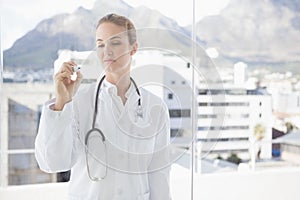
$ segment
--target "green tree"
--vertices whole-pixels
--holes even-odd
[[[231,153],[230,155],[226,160],[233,163],[237,164],[241,163],[242,159],[241,161],[241,158],[238,157],[236,153]]]
[[[265,126],[264,126],[261,124],[257,124],[254,128],[254,136],[256,141],[260,141],[264,138],[266,130]],[[257,158],[260,159],[261,150],[261,146],[259,145],[257,154]]]
[[[296,128],[291,122],[286,122],[285,125],[287,129],[286,133],[290,133],[292,131]]]

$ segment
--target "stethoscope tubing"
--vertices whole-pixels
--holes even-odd
[[[85,146],[86,160],[88,176],[89,176],[90,180],[95,181],[99,181],[104,179],[107,175],[107,163],[104,163],[105,166],[106,164],[105,173],[102,177],[99,178],[91,176],[90,168],[89,167],[88,154],[90,153],[88,150],[88,144],[90,136],[93,132],[98,132],[101,136],[102,142],[105,148],[105,162],[107,162],[107,153],[106,140],[105,136],[101,130],[95,127],[96,123],[97,114],[98,110],[98,98],[100,93],[101,87],[102,84],[105,78],[105,74],[100,80],[98,85],[95,97],[94,113],[93,114],[92,128],[86,133],[85,138],[85,142],[84,140]],[[139,96],[140,97],[138,101],[138,107],[141,108],[141,97],[140,92],[135,81],[130,77],[131,82],[133,83],[137,93]],[[96,158],[93,159],[97,160]],[[140,114],[141,116],[143,115],[141,114]]]

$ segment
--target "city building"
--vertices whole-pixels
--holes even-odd
[[[244,153],[244,157],[247,158],[248,153],[250,146],[250,141],[261,140],[270,140],[272,136],[272,124],[269,123],[272,116],[271,99],[269,95],[262,94],[255,90],[251,90],[236,88],[229,88],[231,89],[224,88],[224,91],[214,90],[200,89],[198,97],[199,105],[198,109],[199,113],[198,126],[198,138],[203,142],[210,143],[212,144],[207,146],[212,148],[210,149],[203,149],[203,151],[208,151],[221,154],[227,152]],[[261,148],[261,158],[271,158],[271,144],[264,144]],[[261,138],[256,138],[255,133],[255,127],[259,125],[264,126],[264,131],[262,134]],[[224,92],[224,98],[217,101],[210,101],[215,96],[220,95],[221,92]],[[222,125],[213,125],[213,120],[218,120],[223,121]]]

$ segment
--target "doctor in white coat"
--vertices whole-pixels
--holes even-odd
[[[35,154],[39,165],[42,170],[49,173],[71,170],[71,176],[69,186],[69,199],[76,200],[166,200],[171,199],[169,183],[170,162],[168,149],[170,140],[169,127],[169,116],[167,107],[161,99],[142,88],[138,88],[130,75],[131,58],[137,50],[136,31],[131,21],[124,17],[116,14],[109,14],[99,20],[96,31],[97,54],[105,68],[105,74],[98,83],[79,89],[82,76],[79,70],[75,81],[70,78],[76,65],[73,61],[65,62],[54,77],[56,98],[46,102],[43,108],[38,134],[35,143]]]

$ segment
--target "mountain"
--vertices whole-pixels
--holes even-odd
[[[79,8],[74,12],[70,14],[60,14],[48,19],[43,20],[32,30],[16,41],[12,47],[4,52],[4,64],[5,68],[12,68],[16,67],[25,69],[28,68],[34,69],[49,68],[53,67],[53,63],[57,58],[57,53],[59,49],[69,49],[81,51],[88,50],[92,50],[95,46],[95,28],[98,20],[106,14],[114,12],[123,15],[128,16],[134,23],[137,29],[144,27],[149,27],[169,29],[179,32],[187,37],[190,37],[190,32],[181,27],[173,20],[164,16],[156,10],[152,10],[146,7],[133,8],[121,0],[113,0],[109,1],[103,0],[96,0],[92,9]],[[189,52],[189,46],[183,43],[179,37],[169,32],[162,41],[159,41],[161,46],[170,47],[174,44],[178,44],[185,52]],[[156,38],[149,35],[151,31],[140,30],[144,35],[144,39],[146,36],[151,44],[151,41],[155,42]]]
[[[228,6],[221,11],[220,15],[207,17],[197,23],[197,35],[207,43],[207,47],[216,47],[224,58],[229,58],[235,61],[240,60],[252,64],[258,64],[281,65],[285,63],[297,63],[299,69],[300,55],[300,0],[262,0],[253,2],[252,0],[231,0]]]
[[[281,69],[286,70],[300,70],[299,66],[300,60],[300,0],[262,0],[253,2],[252,0],[231,0],[227,7],[221,11],[220,15],[206,17],[197,23],[197,33],[198,41],[205,48],[214,47],[219,51],[220,55],[218,60],[216,60],[216,64],[220,66],[231,66],[238,61],[244,61],[250,66],[262,67],[267,66],[277,70]],[[191,43],[185,38],[189,38],[191,34],[191,27],[181,27],[173,20],[164,16],[158,11],[144,7],[133,8],[121,0],[96,0],[92,9],[78,8],[75,12],[68,14],[61,14],[42,21],[32,30],[16,41],[12,47],[4,52],[4,66],[8,68],[17,67],[39,69],[53,67],[53,63],[57,56],[58,49],[91,50],[94,46],[94,36],[96,23],[100,17],[108,13],[115,12],[129,17],[135,24],[137,28],[148,27],[170,29],[174,31],[166,34],[163,39],[154,37],[151,31],[142,31],[142,37],[147,39],[149,43],[157,43],[167,49],[177,48],[183,50],[179,53],[186,55],[190,54],[191,50]],[[176,32],[181,34],[174,34]]]

